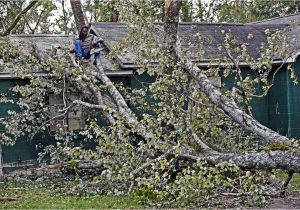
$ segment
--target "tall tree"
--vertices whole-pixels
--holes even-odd
[[[80,31],[82,27],[86,25],[85,20],[85,15],[84,15],[82,7],[81,2],[80,0],[70,0],[71,6],[75,20],[76,25],[78,33],[80,32],[78,31]]]

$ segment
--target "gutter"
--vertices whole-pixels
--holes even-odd
[[[46,72],[34,72],[31,74],[26,75],[23,77],[16,76],[10,73],[0,72],[0,80],[9,79],[22,79],[31,78],[32,75],[38,77],[47,77],[49,74]],[[112,70],[105,70],[106,75],[109,76],[113,77],[114,76],[128,76],[133,75],[133,70],[122,70],[118,71]]]

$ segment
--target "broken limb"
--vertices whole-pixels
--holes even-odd
[[[212,165],[216,165],[223,162],[229,162],[243,169],[280,169],[288,172],[292,172],[299,173],[300,171],[300,157],[295,151],[295,153],[279,150],[274,151],[246,152],[241,154],[225,153],[210,154],[196,155],[187,153],[184,151],[179,154],[171,153],[168,155],[173,156],[178,156],[178,158],[183,160],[192,161],[203,160]]]
[[[181,62],[181,65],[198,84],[201,91],[206,94],[209,98],[216,106],[224,111],[231,119],[239,124],[246,130],[251,132],[255,134],[263,140],[262,143],[265,144],[279,142],[288,142],[289,139],[272,130],[261,124],[251,116],[246,113],[240,109],[233,99],[229,98],[220,92],[212,83],[204,73],[202,73],[200,69],[188,59],[186,59]]]
[[[281,189],[280,195],[281,197],[285,197],[286,193],[286,191],[291,180],[293,176],[294,172],[289,172],[288,175],[287,179],[285,181]]]
[[[15,28],[22,17],[24,15],[34,6],[40,1],[38,0],[32,0],[29,4],[29,5],[24,8],[21,12],[17,14],[15,18],[8,28],[4,32],[0,34],[0,36],[5,36],[9,35],[14,28]]]
[[[96,66],[97,70],[98,71],[93,71],[91,74],[101,81],[108,89],[109,93],[117,106],[118,110],[120,114],[125,120],[128,126],[130,126],[134,131],[135,132],[140,135],[144,137],[142,138],[149,139],[154,138],[154,134],[146,129],[144,126],[140,124],[135,115],[132,111],[128,106],[125,100],[118,90],[105,73],[103,68],[101,64],[100,65],[98,60],[96,60],[97,64]]]
[[[170,50],[172,47],[172,51],[168,52],[170,57],[177,60],[179,65],[197,82],[201,91],[206,94],[209,98],[216,106],[224,111],[231,119],[239,124],[246,130],[257,135],[261,139],[263,144],[278,142],[287,142],[289,139],[272,130],[261,124],[251,116],[240,109],[233,99],[227,97],[218,90],[212,83],[205,74],[201,72],[197,65],[192,63],[192,61],[186,58],[180,60],[179,54],[176,50],[177,35],[178,31],[177,32],[178,25],[179,13],[181,6],[180,2],[173,0],[169,0],[168,3],[168,13],[166,13],[165,21],[164,26],[164,32],[165,42]]]
[[[85,75],[82,75],[82,78],[85,82],[86,80],[86,83],[90,91],[92,92],[96,99],[98,103],[98,104],[103,105],[104,105],[104,102],[102,94],[98,87],[92,83],[90,79]],[[103,111],[103,114],[109,122],[109,123],[113,125],[114,123],[115,125],[115,120],[114,118],[109,112]]]

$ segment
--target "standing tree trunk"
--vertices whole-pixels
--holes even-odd
[[[181,6],[181,0],[165,0],[165,11],[164,34],[164,38],[166,49],[173,60],[180,63],[181,65],[198,84],[200,90],[208,96],[215,105],[221,109],[233,120],[238,123],[242,126],[247,130],[255,134],[261,138],[264,143],[285,142],[289,140],[287,137],[283,136],[261,124],[251,116],[246,113],[240,109],[233,99],[227,97],[218,90],[201,70],[195,65],[188,58],[182,59],[177,55],[176,48],[179,14]]]
[[[165,15],[164,28],[165,33],[164,36],[165,47],[168,52],[170,55],[174,60],[175,62],[176,56],[176,46],[177,38],[178,26],[179,16],[179,12],[181,8],[181,0],[165,0],[164,15]]]
[[[80,0],[70,0],[71,6],[75,20],[76,25],[78,33],[79,33],[82,27],[85,26],[85,18],[81,4]]]
[[[111,16],[111,20],[109,21],[114,22],[118,22],[119,17],[119,13],[115,6],[115,0],[113,0],[111,3],[112,7]]]

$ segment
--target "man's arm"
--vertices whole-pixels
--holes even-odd
[[[102,44],[103,46],[103,39],[99,37],[92,35],[94,36],[92,42],[93,49],[94,48],[101,47]]]

